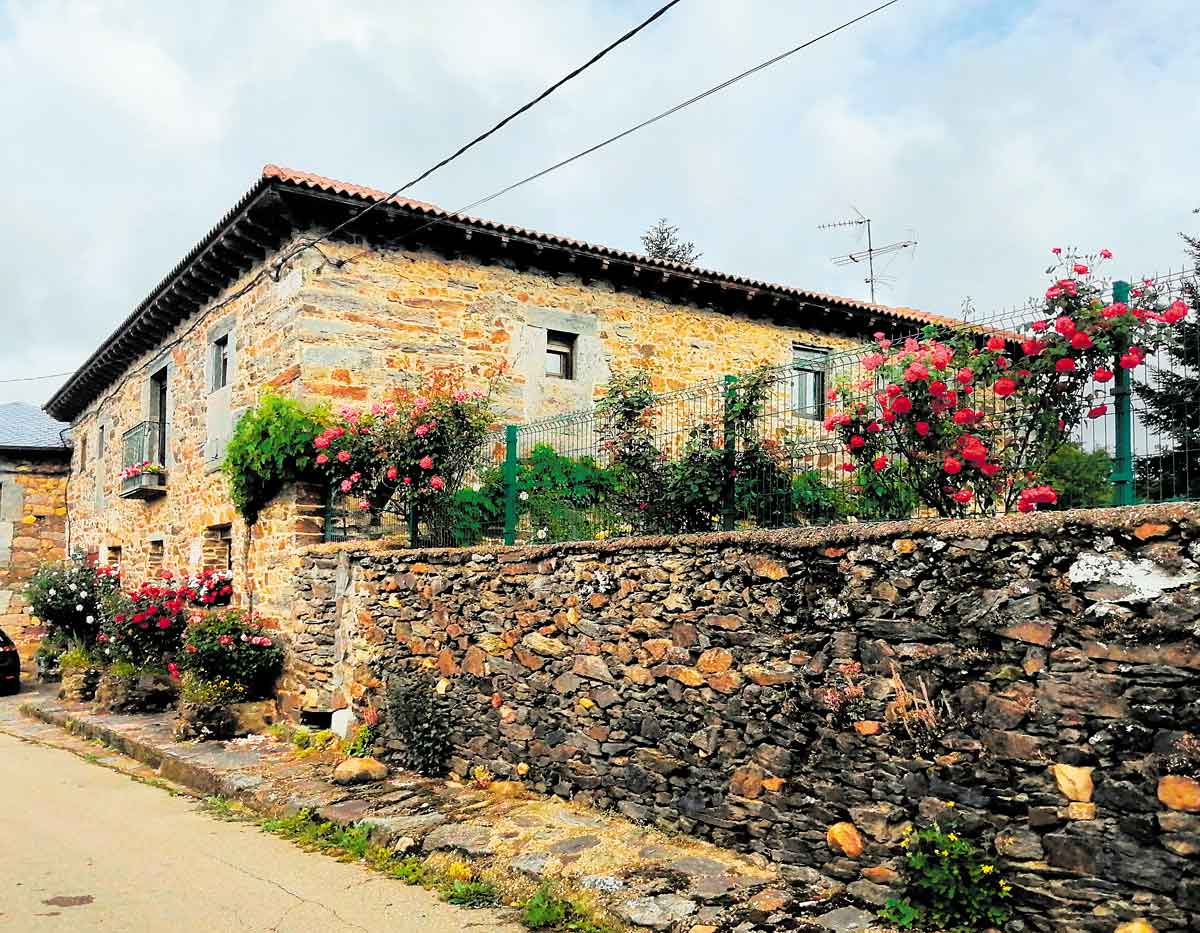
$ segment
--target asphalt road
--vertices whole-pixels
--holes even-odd
[[[376,875],[360,865],[344,864],[265,834],[251,824],[223,822],[199,811],[194,800],[174,796],[56,749],[30,744],[0,733],[0,931],[26,933],[77,933],[84,931],[163,933],[270,931],[274,933],[428,933],[469,930],[475,933],[516,933],[520,928],[489,911],[470,911],[443,904],[431,893]]]

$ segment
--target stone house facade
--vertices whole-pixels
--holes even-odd
[[[14,640],[21,655],[23,670],[30,671],[30,661],[43,632],[38,621],[29,614],[22,594],[26,583],[40,563],[61,559],[65,555],[66,487],[71,455],[66,424],[57,423],[35,407],[20,403],[0,404],[0,627]]]
[[[257,609],[286,625],[299,547],[319,540],[322,531],[320,495],[304,489],[280,496],[249,532],[233,510],[219,464],[237,417],[268,389],[300,398],[363,406],[381,400],[412,374],[448,367],[458,369],[478,388],[503,372],[494,397],[506,420],[521,421],[588,406],[614,372],[638,365],[650,370],[656,389],[669,390],[764,363],[798,363],[798,383],[820,409],[822,355],[858,344],[872,332],[910,333],[931,316],[751,280],[450,213],[419,201],[386,201],[385,193],[268,165],[252,188],[164,279],[46,404],[48,413],[71,423],[75,439],[69,498],[71,541],[104,561],[119,561],[135,581],[161,570],[232,565]],[[372,203],[379,206],[318,247],[293,254],[297,247],[330,231]],[[127,481],[117,477],[121,467],[146,460],[162,464],[164,472]]]

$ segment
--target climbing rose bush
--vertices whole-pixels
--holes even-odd
[[[378,512],[391,503],[407,508],[414,505],[418,512],[429,512],[437,502],[448,498],[460,487],[468,470],[476,463],[483,440],[496,421],[486,393],[464,389],[460,378],[442,370],[427,377],[418,389],[399,391],[394,401],[363,410],[345,408],[313,442],[316,466],[325,472],[336,493],[349,497],[364,511]]]
[[[1187,308],[1181,301],[1160,310],[1150,289],[1134,289],[1130,303],[1105,303],[1092,264],[1065,258],[1058,252],[1054,280],[1045,293],[1042,316],[1020,331],[989,332],[983,328],[926,328],[922,335],[896,343],[877,333],[875,349],[863,358],[866,379],[838,383],[827,396],[841,407],[829,414],[823,425],[845,443],[847,472],[889,472],[914,490],[925,505],[948,517],[1001,506],[1026,511],[1057,502],[1057,490],[1038,479],[1043,466],[1085,417],[1098,418],[1107,413],[1107,404],[1089,405],[1089,386],[1111,382],[1116,368],[1134,369],[1158,342],[1160,330],[1186,318]],[[1105,249],[1096,255],[1099,263],[1112,257]]]

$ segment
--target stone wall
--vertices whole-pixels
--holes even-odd
[[[30,662],[43,633],[38,621],[29,614],[23,596],[24,585],[41,562],[61,559],[64,555],[67,462],[68,450],[46,452],[0,453],[0,626],[17,644],[26,671],[31,669]]]
[[[879,905],[896,890],[904,829],[936,819],[958,827],[1003,861],[1020,920],[1011,930],[1112,931],[1122,922],[1145,917],[1158,931],[1200,929],[1200,785],[1192,777],[1163,774],[1165,756],[1184,731],[1200,731],[1200,513],[1178,506],[1016,516],[989,521],[937,521],[469,551],[407,551],[348,544],[310,548],[296,587],[291,692],[352,709],[385,704],[385,681],[402,669],[428,668],[455,705],[452,769],[461,774],[480,764],[498,775],[522,774],[536,787],[781,861],[798,886],[836,885],[860,901]],[[898,701],[896,682],[933,702],[937,724],[927,729]]]

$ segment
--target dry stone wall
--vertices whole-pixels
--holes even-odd
[[[937,820],[953,825],[998,857],[1014,888],[1015,930],[1108,931],[1141,918],[1160,931],[1200,928],[1200,774],[1175,747],[1183,732],[1200,730],[1200,517],[1189,508],[1156,507],[1010,517],[992,521],[931,522],[470,551],[408,551],[332,545],[311,548],[298,581],[290,688],[359,711],[383,704],[388,678],[415,667],[432,671],[454,706],[452,770],[464,775],[478,765],[504,776],[523,775],[533,786],[774,859],[798,886],[840,886],[858,901],[877,906],[898,890],[904,831]],[[900,693],[930,698],[935,716],[916,715]]]

